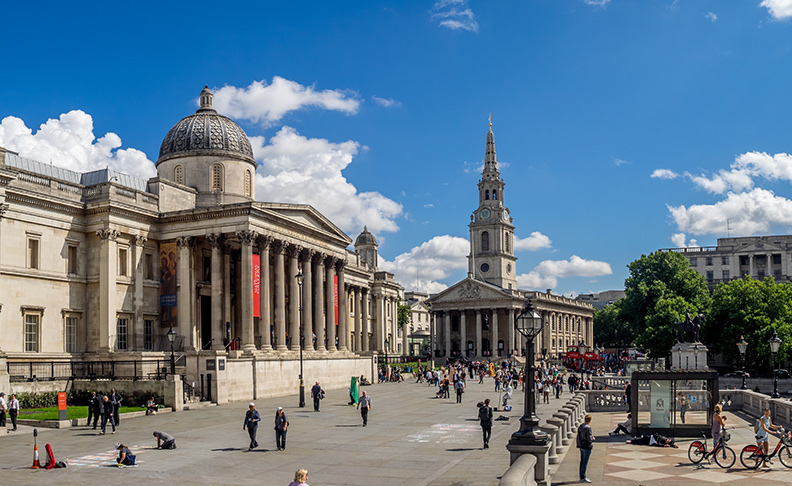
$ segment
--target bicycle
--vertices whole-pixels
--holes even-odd
[[[692,442],[688,450],[688,457],[692,463],[697,464],[706,458],[709,463],[709,458],[714,458],[715,462],[722,468],[726,469],[732,467],[736,460],[736,455],[734,451],[726,445],[724,440],[720,439],[713,450],[708,452],[707,447],[707,438],[706,434],[702,433],[703,441],[696,441]]]
[[[782,428],[778,434],[772,434],[778,436],[779,441],[772,453],[765,455],[762,448],[756,445],[747,445],[742,449],[740,457],[741,463],[748,469],[758,469],[762,463],[768,461],[777,455],[781,464],[788,468],[792,468],[792,432],[788,432]]]

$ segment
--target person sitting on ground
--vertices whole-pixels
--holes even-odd
[[[626,421],[618,424],[616,429],[608,434],[611,436],[619,435],[620,431],[624,431],[625,435],[629,435],[631,432],[632,417],[631,413],[628,413]]]
[[[647,436],[642,435],[626,441],[626,443],[636,445],[645,445],[659,447],[668,447],[679,448],[675,443],[674,439],[668,438],[656,433],[651,435]]]
[[[166,432],[154,431],[153,436],[157,438],[157,449],[176,449],[175,438]]]
[[[119,455],[117,459],[117,463],[119,467],[130,466],[136,466],[136,457],[127,446],[117,443],[115,449],[119,451]]]
[[[371,384],[362,374],[359,381],[361,386],[367,386],[371,385]]]
[[[146,408],[146,415],[155,415],[157,414],[158,406],[155,402],[153,397],[152,397],[147,401]]]

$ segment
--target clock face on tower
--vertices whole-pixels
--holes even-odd
[[[485,208],[480,213],[480,217],[485,220],[490,218],[491,215],[490,210]]]

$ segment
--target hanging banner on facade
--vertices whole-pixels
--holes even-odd
[[[336,326],[338,326],[339,320],[339,303],[338,280],[338,276],[335,274],[333,283],[334,289],[334,322]]]
[[[161,315],[160,322],[162,327],[177,326],[177,247],[175,242],[160,243],[160,268],[161,272],[160,291],[160,299]]]
[[[252,273],[253,299],[253,317],[260,317],[260,288],[261,274],[260,255],[254,254],[252,256],[252,266],[253,264]]]

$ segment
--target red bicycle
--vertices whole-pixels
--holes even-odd
[[[779,441],[772,453],[765,455],[762,448],[756,445],[748,445],[743,448],[740,455],[740,459],[743,466],[749,469],[757,469],[763,462],[768,461],[777,455],[782,465],[788,468],[792,468],[792,432],[788,432],[782,428],[778,434]]]

